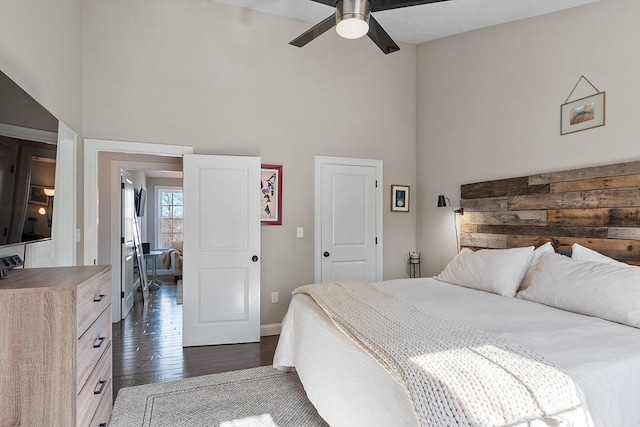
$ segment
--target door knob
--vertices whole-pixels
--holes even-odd
[[[327,251],[326,250],[323,254],[324,257],[329,257],[330,255],[331,254]]]
[[[252,261],[254,262],[257,262],[259,258],[257,255],[255,255],[252,257]]]

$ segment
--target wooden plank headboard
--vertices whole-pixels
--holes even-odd
[[[475,248],[508,248],[542,244],[552,240],[558,252],[570,252],[572,243],[578,243],[611,257],[631,264],[640,265],[640,161],[586,168],[507,179],[461,185],[461,204],[465,211],[461,218],[461,246]]]

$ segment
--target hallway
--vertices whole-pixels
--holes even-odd
[[[136,303],[126,319],[112,325],[113,359],[113,385],[114,401],[120,388],[159,382],[267,365],[272,363],[278,336],[262,337],[261,342],[255,343],[182,348],[182,305],[176,305],[176,285],[170,282],[172,278],[158,277],[164,281],[158,290],[150,292],[150,300],[147,305],[142,305],[140,293],[136,293]]]

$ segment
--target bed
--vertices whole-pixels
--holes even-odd
[[[488,334],[510,345],[528,350],[548,362],[572,380],[579,404],[563,417],[569,425],[640,426],[640,332],[638,320],[640,309],[640,291],[636,282],[637,267],[623,265],[612,258],[631,264],[638,264],[638,212],[640,199],[637,181],[640,162],[621,164],[535,176],[531,189],[518,177],[516,187],[510,179],[472,185],[462,190],[465,213],[476,211],[463,223],[462,234],[466,246],[485,250],[474,252],[466,249],[448,265],[438,278],[402,279],[373,283],[373,288],[407,303],[429,316]],[[305,293],[296,293],[282,324],[282,331],[274,359],[274,367],[281,369],[295,368],[311,401],[324,419],[332,426],[379,426],[432,425],[419,417],[405,385],[356,340],[335,323],[319,305],[317,298]],[[504,275],[470,268],[469,256],[503,256],[507,251],[522,250],[529,244],[542,248],[544,242],[553,242],[556,250],[540,255],[534,283],[529,289],[522,290],[523,279],[532,269],[534,255],[528,258],[514,288],[502,295],[490,286]],[[549,218],[582,218],[580,226],[548,224]],[[571,251],[571,239],[585,257],[571,259],[554,253]],[[543,417],[529,420],[521,425],[554,425],[551,419]],[[588,186],[599,186],[602,182],[619,183],[613,190],[589,190]],[[461,282],[465,272],[470,283],[484,274],[486,283],[478,287]],[[626,275],[627,288],[616,287],[618,281],[613,273]],[[569,204],[582,199],[582,213]],[[515,212],[519,207],[526,212],[545,210],[544,215]],[[621,216],[612,214],[603,219],[603,210],[625,213]],[[573,269],[568,277],[557,273]],[[555,185],[569,180],[573,185]],[[608,291],[601,294],[603,286],[609,286]],[[518,289],[522,298],[513,297]],[[588,224],[587,217],[599,225]],[[493,265],[513,264],[501,261]],[[540,223],[531,225],[532,217]],[[587,245],[600,251],[589,251]],[[588,211],[598,210],[600,216]],[[516,224],[520,219],[528,224]],[[559,296],[553,292],[568,293]],[[479,265],[492,265],[483,261]]]

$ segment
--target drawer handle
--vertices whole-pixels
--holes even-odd
[[[106,296],[106,294],[101,294],[97,297],[94,297],[94,302],[99,302],[103,300]]]
[[[100,422],[99,427],[107,427],[107,423],[101,423]]]
[[[95,391],[94,389],[94,395],[98,395],[102,393],[107,382],[106,380],[102,380],[98,382],[99,389],[98,387]]]
[[[102,346],[106,339],[106,337],[100,337],[94,342],[93,347],[94,348],[99,348]]]

